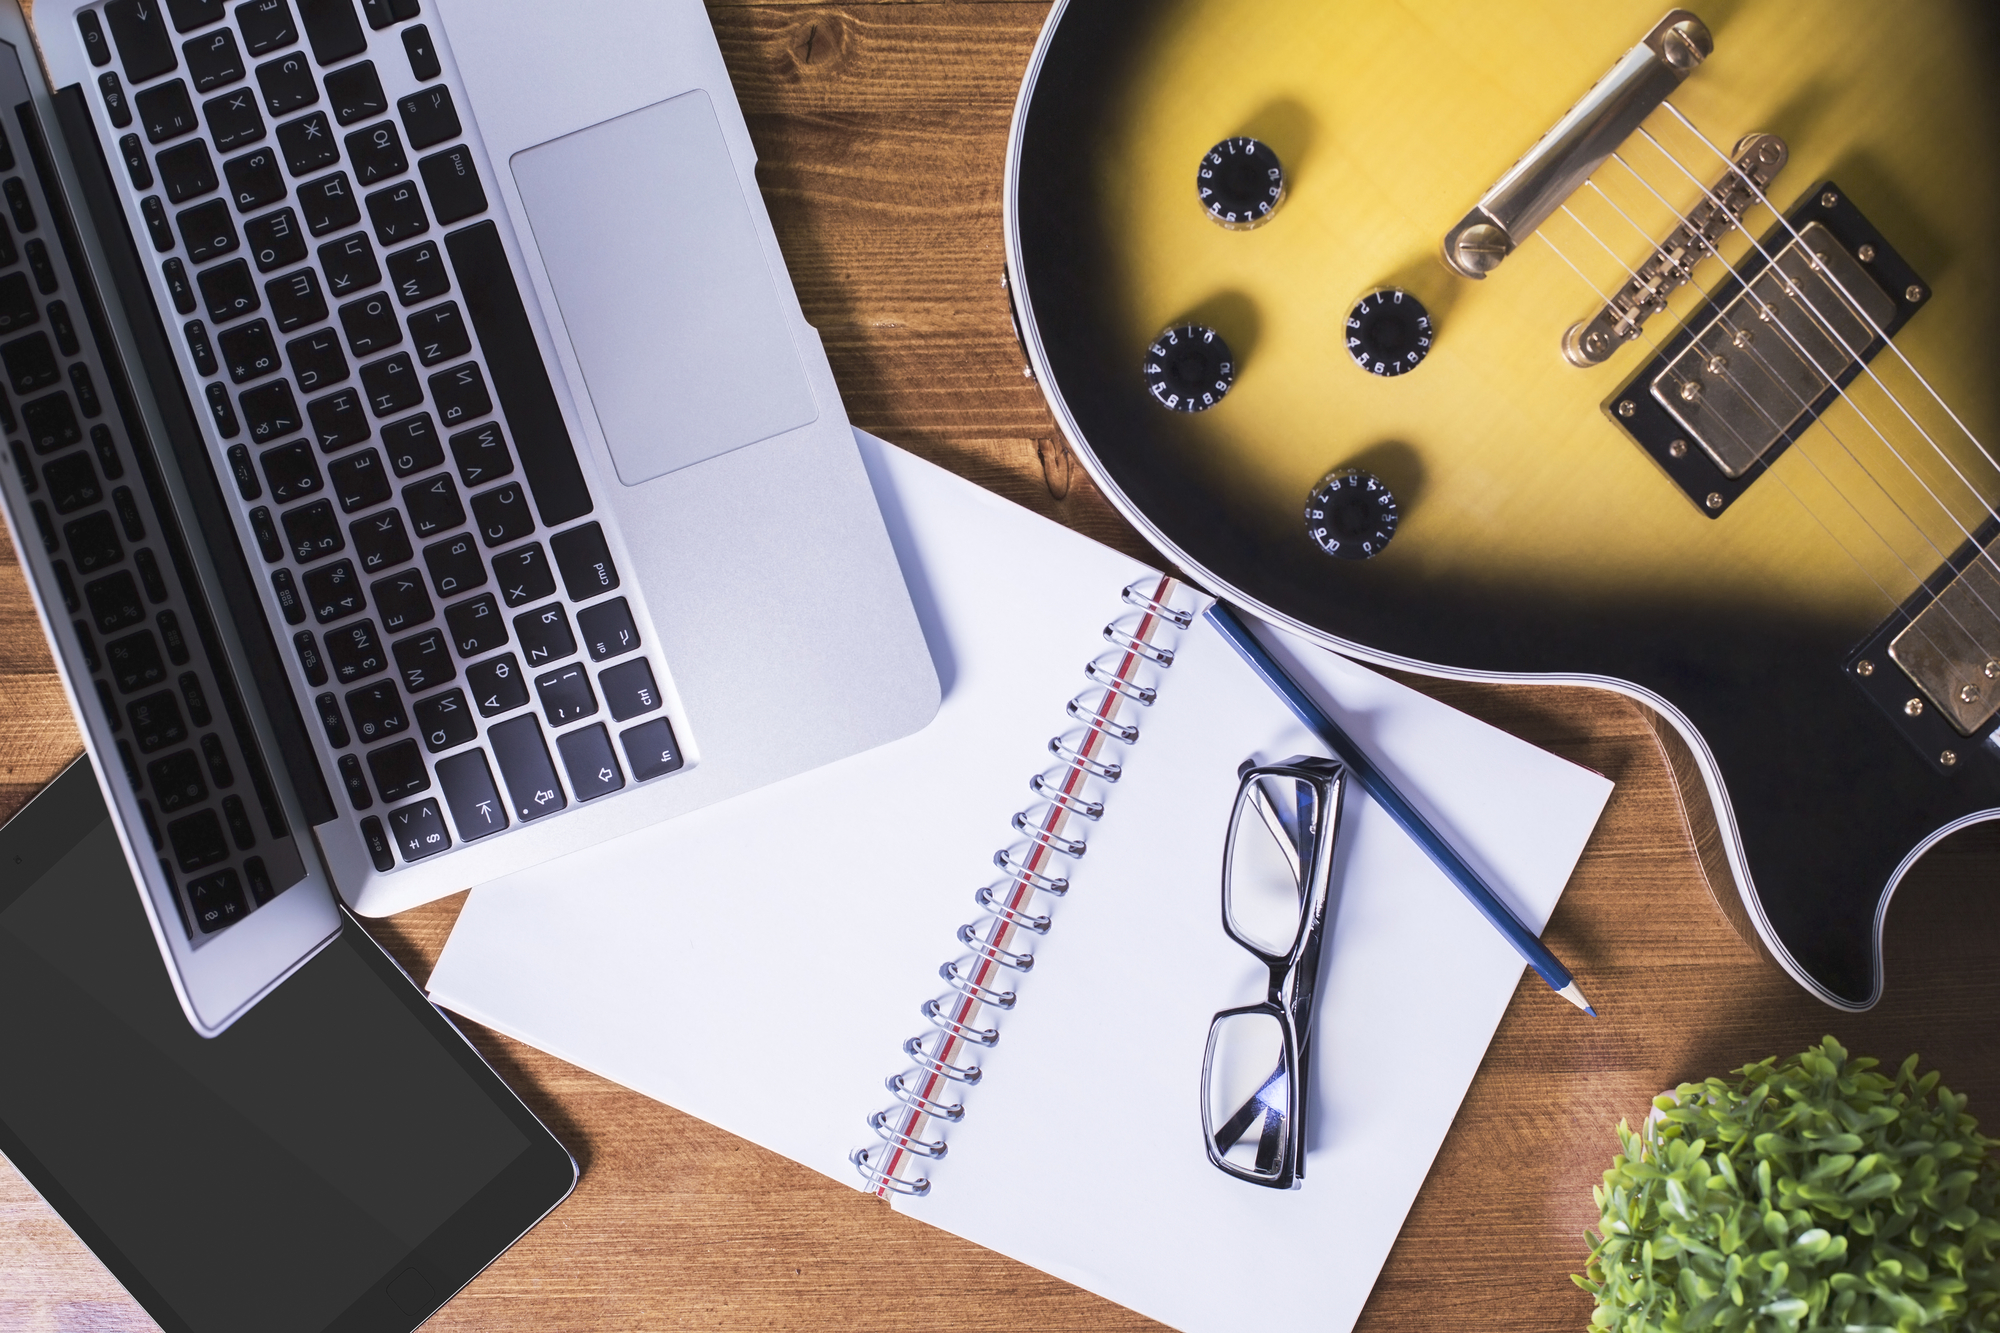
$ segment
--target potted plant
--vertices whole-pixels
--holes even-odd
[[[1939,1086],[1937,1072],[1918,1075],[1915,1054],[1891,1077],[1875,1071],[1875,1059],[1853,1058],[1830,1036],[1797,1056],[1745,1065],[1734,1078],[1683,1084],[1655,1100],[1655,1113],[1639,1132],[1619,1124],[1622,1150],[1593,1192],[1600,1214],[1586,1273],[1573,1279],[1597,1300],[1591,1326],[1623,1333],[1704,1333],[1708,1330],[1840,1330],[1844,1333],[1902,1333],[1906,1330],[2000,1330],[2000,1161],[1965,1110],[1966,1100]]]

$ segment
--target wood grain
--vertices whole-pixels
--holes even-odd
[[[1934,852],[1906,882],[1888,916],[1887,997],[1872,1013],[1850,1017],[1819,1005],[1741,942],[1710,899],[1658,739],[1641,710],[1607,693],[1415,681],[1437,697],[1615,779],[1617,790],[1547,933],[1605,1015],[1592,1023],[1526,975],[1359,1324],[1367,1332],[1583,1327],[1590,1304],[1566,1277],[1580,1267],[1592,1185],[1616,1148],[1611,1128],[1663,1087],[1805,1045],[1825,1032],[1891,1062],[1916,1049],[1980,1110],[2000,1105],[2000,927],[1991,898],[2000,834],[1974,830]],[[712,5],[711,10],[762,159],[759,175],[808,317],[821,332],[854,421],[1024,504],[1128,550],[1144,551],[1066,453],[1033,384],[1023,379],[1000,285],[999,189],[1008,117],[1043,4]],[[1151,1322],[1062,1282],[913,1221],[784,1159],[505,1038],[474,1028],[470,1036],[580,1159],[585,1175],[574,1197],[448,1305],[428,1327],[497,1333],[645,1329],[1138,1330]],[[0,1168],[0,1327],[32,1333],[148,1328],[150,1322],[10,1168]],[[12,560],[0,567],[0,812],[10,812],[79,749],[76,734]],[[428,973],[463,899],[458,896],[380,923],[376,933],[419,979]]]

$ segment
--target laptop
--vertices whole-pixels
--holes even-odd
[[[11,458],[0,477],[11,532],[182,1006],[198,1031],[215,1035],[340,932],[337,898],[362,915],[385,915],[898,738],[930,721],[940,687],[817,336],[803,318],[754,180],[754,150],[700,0],[38,0],[40,67],[15,5],[0,5],[0,417]]]

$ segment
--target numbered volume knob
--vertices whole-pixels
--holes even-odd
[[[1283,169],[1275,153],[1266,145],[1248,137],[1234,137],[1220,142],[1204,156],[1198,169],[1197,184],[1198,198],[1212,220],[1231,230],[1250,230],[1265,223],[1284,200],[1286,189]]]
[[[1431,319],[1424,306],[1406,291],[1390,288],[1371,292],[1354,307],[1347,320],[1347,348],[1358,366],[1374,375],[1397,376],[1417,367],[1427,355],[1434,339]]]
[[[1363,560],[1379,554],[1393,537],[1399,521],[1399,508],[1393,494],[1377,477],[1361,469],[1347,468],[1330,472],[1311,493],[1304,508],[1308,535],[1328,554],[1340,559]]]
[[[1155,400],[1170,410],[1192,412],[1205,410],[1221,400],[1233,385],[1234,369],[1230,351],[1222,338],[1213,330],[1193,324],[1165,329],[1148,348],[1143,370],[1148,391]]]

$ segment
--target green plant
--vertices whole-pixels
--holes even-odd
[[[1601,1215],[1585,1274],[1574,1278],[1597,1302],[1591,1326],[1621,1333],[1705,1333],[1709,1330],[1840,1330],[1844,1333],[1907,1333],[1914,1330],[2000,1330],[2000,1171],[1987,1152],[2000,1142],[1979,1134],[1962,1098],[1939,1086],[1935,1071],[1919,1077],[1913,1054],[1892,1078],[1873,1071],[1877,1060],[1854,1059],[1831,1037],[1797,1056],[1744,1066],[1736,1079],[1685,1084],[1655,1100],[1658,1115],[1638,1133],[1619,1123],[1622,1150],[1593,1193]]]

